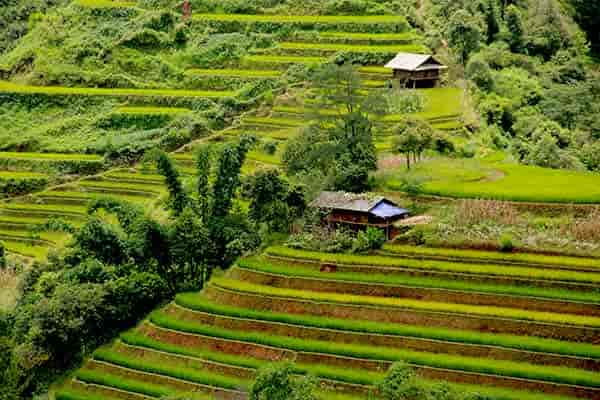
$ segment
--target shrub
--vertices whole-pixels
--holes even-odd
[[[500,251],[505,252],[511,252],[513,251],[515,246],[514,245],[512,236],[506,233],[505,233],[501,235],[499,243],[499,247]]]
[[[415,197],[419,195],[423,192],[424,181],[421,178],[413,176],[405,176],[401,178],[400,189],[411,197]]]
[[[293,376],[294,368],[292,364],[282,364],[280,365],[271,365],[261,369],[259,371],[255,381],[250,390],[249,396],[249,400],[316,400],[317,398],[314,393],[316,388],[316,385],[313,379],[305,377],[297,379]]]
[[[357,253],[367,252],[371,250],[375,250],[381,248],[385,242],[386,238],[384,232],[380,229],[372,227],[368,227],[365,231],[360,231],[354,241],[352,248],[352,252]]]

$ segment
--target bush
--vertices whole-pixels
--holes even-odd
[[[385,243],[386,239],[384,232],[380,229],[372,227],[368,227],[365,231],[360,231],[354,241],[352,248],[352,252],[356,253],[360,253],[367,252],[373,250],[380,249],[383,245]]]
[[[514,245],[512,236],[506,233],[501,235],[499,243],[499,247],[500,251],[505,252],[512,252],[514,249],[515,245]]]
[[[415,197],[419,195],[423,192],[424,182],[421,178],[413,176],[404,176],[401,178],[400,189],[411,197]]]
[[[280,365],[271,365],[260,369],[255,381],[250,390],[249,396],[249,400],[317,400],[315,393],[316,385],[313,379],[305,377],[297,378],[293,375],[294,369],[293,364],[282,364]]]

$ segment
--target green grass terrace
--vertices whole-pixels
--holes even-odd
[[[423,179],[425,183],[423,190],[425,194],[456,198],[470,198],[489,199],[524,202],[600,204],[600,174],[589,172],[551,169],[495,160],[491,158],[471,159],[456,159],[435,157],[417,164],[409,174]],[[396,171],[385,171],[385,186],[392,190],[400,190],[400,184],[396,177],[407,173],[404,168]]]
[[[168,89],[136,89],[114,88],[84,88],[48,86],[40,86],[22,85],[5,81],[0,81],[0,93],[33,94],[56,95],[101,96],[128,97],[162,97],[215,98],[234,97],[237,93],[233,91],[188,90]]]
[[[269,15],[247,14],[194,14],[192,18],[199,21],[250,22],[282,23],[303,24],[361,24],[365,25],[388,24],[393,24],[405,21],[404,17],[392,15],[359,16],[321,15]]]

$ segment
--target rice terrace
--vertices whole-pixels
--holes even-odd
[[[27,0],[0,0],[0,400],[40,399],[59,400],[549,400],[600,400],[600,2],[579,0]]]

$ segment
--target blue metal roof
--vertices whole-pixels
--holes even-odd
[[[396,206],[385,201],[381,201],[381,202],[371,209],[369,212],[381,218],[388,218],[408,214],[409,210],[402,208]]]

